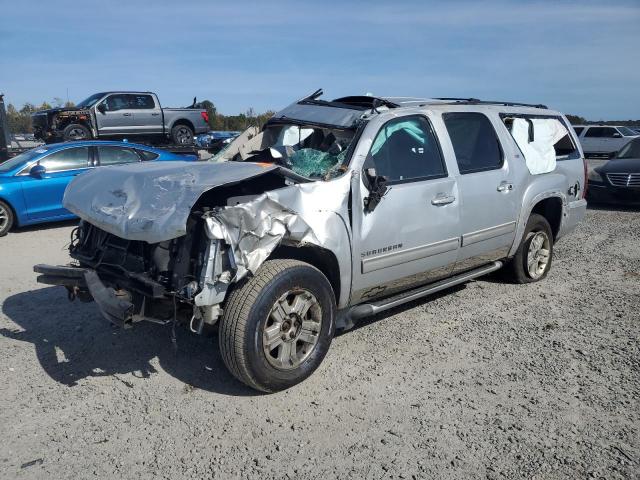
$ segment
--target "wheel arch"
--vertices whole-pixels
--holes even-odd
[[[194,133],[195,135],[195,127],[193,123],[189,120],[186,118],[178,118],[170,124],[169,129],[170,130],[179,125],[183,125],[189,127]]]
[[[270,255],[269,259],[287,259],[298,260],[309,264],[315,267],[323,273],[328,280],[332,287],[337,303],[339,303],[341,288],[340,268],[338,260],[334,253],[327,249],[313,245],[307,246],[293,246],[280,244]]]
[[[549,223],[552,230],[554,242],[557,238],[561,228],[563,209],[563,202],[561,197],[557,196],[551,196],[538,201],[531,210],[529,216],[534,213],[543,216]]]
[[[516,228],[516,233],[513,244],[509,252],[508,257],[512,257],[516,252],[521,241],[528,221],[532,213],[536,213],[545,217],[551,226],[554,239],[554,243],[559,238],[562,231],[562,225],[563,221],[567,215],[568,201],[566,196],[561,188],[557,187],[552,187],[545,191],[536,193],[530,191],[526,192],[523,198],[523,204]]]

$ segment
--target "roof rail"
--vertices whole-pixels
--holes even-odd
[[[458,103],[477,104],[495,105],[516,106],[528,107],[544,109],[548,108],[545,104],[531,104],[515,102],[499,101],[483,101],[478,99],[472,98],[443,97],[437,97],[436,100],[451,101]]]

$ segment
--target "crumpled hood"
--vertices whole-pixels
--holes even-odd
[[[259,176],[278,168],[277,166],[246,162],[200,163],[189,163],[176,161],[132,164],[94,169],[75,178],[66,189],[63,201],[64,207],[84,220],[116,236],[130,240],[143,240],[153,244],[186,234],[186,222],[193,206],[201,195],[212,188]]]

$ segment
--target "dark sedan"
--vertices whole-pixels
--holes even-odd
[[[612,203],[620,203],[632,205],[640,205],[640,137],[628,143],[612,160],[602,162],[600,166],[590,165],[588,180],[588,199],[593,202]]]

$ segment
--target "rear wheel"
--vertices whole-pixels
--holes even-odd
[[[12,227],[14,222],[14,215],[12,209],[4,202],[0,201],[0,237],[6,235]]]
[[[326,277],[311,265],[296,260],[269,260],[264,263],[252,278],[247,280],[230,294],[219,329],[219,340],[223,361],[234,376],[252,388],[266,392],[280,391],[299,383],[311,375],[323,360],[329,348],[335,329],[336,304],[332,288]]]
[[[172,140],[175,144],[184,145],[189,145],[193,144],[194,140],[194,133],[192,129],[188,126],[183,124],[179,124],[174,126],[171,130],[171,136]]]
[[[529,219],[521,242],[515,255],[506,268],[506,272],[511,279],[517,283],[530,283],[538,281],[546,277],[551,267],[553,251],[553,234],[550,226],[546,218],[538,214],[532,214]]]

